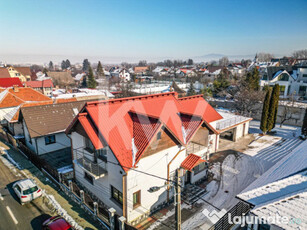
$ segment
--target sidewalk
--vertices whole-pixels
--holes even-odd
[[[51,181],[19,151],[14,150],[11,146],[6,144],[1,138],[0,140],[0,148],[7,151],[8,156],[3,155],[3,157],[6,157],[11,163],[15,165],[13,172],[17,175],[21,173],[25,175],[26,177],[33,178],[43,190],[45,190],[46,194],[51,195],[62,208],[66,211],[69,216],[73,218],[76,223],[83,228],[88,230],[93,229],[102,229],[96,221],[95,221],[76,203],[72,201]],[[43,197],[44,201],[48,205],[47,197]],[[49,207],[49,209],[54,210],[54,207]]]

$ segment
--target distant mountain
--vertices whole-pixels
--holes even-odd
[[[229,58],[229,60],[235,61],[236,60],[241,61],[243,59],[253,59],[255,55],[256,54],[250,55],[231,55],[219,54],[211,53],[213,54],[208,54],[200,56],[197,56],[192,59],[196,62],[205,62],[214,60],[218,61],[221,58],[225,56]]]

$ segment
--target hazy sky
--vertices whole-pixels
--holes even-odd
[[[0,55],[52,55],[85,56],[120,57],[141,57],[145,58],[164,57],[178,58],[199,56],[210,53],[219,53],[229,55],[245,55],[263,51],[282,55],[289,54],[294,50],[307,48],[307,0],[270,1],[252,0],[237,1],[233,0],[216,0],[212,1],[198,0],[120,0],[36,0],[0,0]]]

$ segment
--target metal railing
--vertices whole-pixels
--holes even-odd
[[[246,117],[240,116],[237,116],[230,118],[220,121],[216,123],[216,129],[218,130],[222,130],[237,124],[242,122],[246,120],[248,120],[248,118]]]
[[[77,149],[79,150],[74,150],[74,154],[75,156],[74,161],[84,169],[95,176],[97,176],[99,177],[104,175],[107,174],[107,164],[106,162],[99,159],[97,159],[97,162],[94,162],[93,158],[95,157],[91,156],[92,159],[90,159],[90,155],[92,154],[88,153],[85,149]]]
[[[196,153],[207,148],[206,146],[202,145],[192,142],[190,142],[187,147],[187,154],[194,153]]]

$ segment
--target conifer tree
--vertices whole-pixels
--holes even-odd
[[[269,113],[270,101],[272,89],[270,88],[267,92],[265,96],[265,98],[263,104],[262,115],[261,119],[260,128],[264,134],[268,131],[267,127],[268,127],[267,125]]]
[[[273,89],[270,101],[269,115],[268,117],[267,130],[270,131],[275,127],[275,123],[277,118],[278,107],[279,97],[279,91],[280,89],[279,84],[275,84],[273,88]]]
[[[187,96],[191,96],[196,94],[195,93],[194,87],[192,82],[191,81],[189,88],[187,92]]]
[[[306,107],[304,118],[302,127],[301,132],[302,135],[306,137],[307,137],[307,109]]]
[[[97,71],[96,69],[98,76],[99,77],[105,76],[104,75],[104,73],[101,62],[99,60],[97,67]]]
[[[89,71],[88,76],[88,87],[94,89],[95,87],[96,89],[97,83],[94,77],[93,71],[91,67],[92,66],[89,66],[88,71]]]
[[[50,71],[54,69],[54,66],[52,61],[50,61],[49,64],[49,69]]]
[[[82,81],[81,86],[83,88],[87,88],[87,80],[86,76],[84,76]]]

